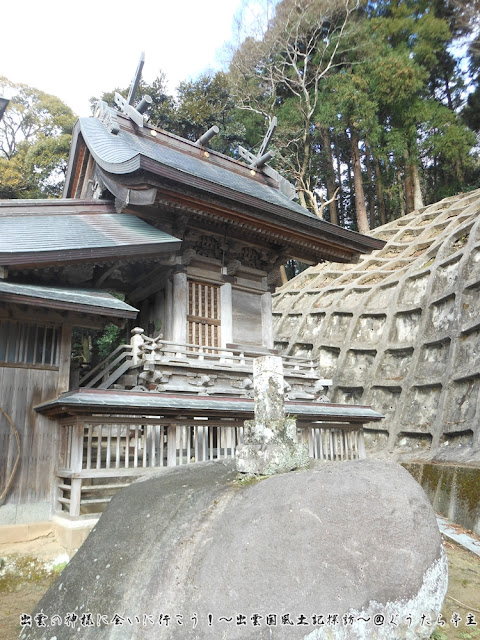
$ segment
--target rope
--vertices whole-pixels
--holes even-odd
[[[20,458],[20,439],[18,431],[13,422],[9,416],[1,406],[0,408],[0,412],[4,415],[10,426],[14,434],[16,440],[17,448],[17,456],[11,473],[6,486],[5,489],[0,496],[0,504],[2,503],[13,483],[14,478],[19,464]]]

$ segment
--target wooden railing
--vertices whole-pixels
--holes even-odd
[[[120,345],[108,356],[95,367],[89,371],[79,380],[79,386],[89,388],[95,387],[100,388],[107,388],[117,380],[125,372],[130,368],[132,359],[132,345]]]
[[[86,470],[127,470],[141,468],[154,468],[187,464],[191,462],[217,459],[234,456],[235,448],[243,437],[243,427],[236,428],[205,425],[168,425],[156,423],[143,424],[107,423],[108,419],[103,418],[102,424],[86,423],[79,425],[69,425],[64,428],[65,446],[64,465],[65,469]],[[78,439],[82,439],[81,461],[79,457]]]
[[[143,330],[137,328],[132,331],[133,335],[131,344],[118,346],[109,356],[81,378],[79,383],[81,387],[106,389],[119,380],[121,376],[134,366],[150,370],[166,365],[183,365],[198,369],[202,367],[225,369],[251,374],[254,359],[273,351],[259,347],[230,344],[225,348],[201,346],[187,343],[176,343],[143,335]],[[331,384],[331,380],[321,380],[318,373],[317,364],[311,359],[288,356],[282,356],[284,375],[288,377],[303,378],[316,381],[325,386]]]
[[[63,457],[61,468],[57,470],[58,484],[56,500],[58,510],[71,517],[100,513],[116,492],[141,476],[174,466],[186,465],[202,461],[234,458],[237,445],[243,442],[243,427],[238,423],[228,426],[218,423],[202,424],[199,419],[196,423],[168,424],[163,419],[105,418],[63,425]],[[302,424],[298,430],[299,439],[308,445],[310,458],[337,461],[365,458],[363,431],[360,425],[315,423],[308,426]]]
[[[347,460],[362,459],[366,458],[363,432],[362,428],[343,425],[320,426],[312,425],[312,427],[303,430],[304,438],[309,447],[309,454],[311,458],[323,460],[342,461]]]
[[[176,343],[157,338],[151,338],[147,336],[142,336],[143,340],[138,346],[138,359],[145,363],[187,362],[194,365],[220,365],[221,367],[244,368],[251,370],[254,359],[267,353],[272,353],[273,351],[252,346],[229,345],[225,348]],[[284,375],[294,375],[314,377],[318,377],[316,366],[312,359],[300,358],[292,356],[281,356],[284,369]]]

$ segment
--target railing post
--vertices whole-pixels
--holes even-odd
[[[152,350],[153,358],[152,358],[154,362],[160,362],[164,356],[164,346],[162,341],[163,339],[163,334],[161,334],[155,338],[152,346],[153,348]]]
[[[176,425],[169,425],[167,429],[167,466],[176,466],[176,449],[177,451],[176,442],[177,429]]]
[[[358,451],[359,459],[366,459],[366,452],[364,438],[364,433],[363,428],[360,428],[358,432]]]
[[[132,349],[132,364],[137,365],[142,358],[142,355],[140,347],[144,344],[144,339],[143,335],[145,330],[139,327],[136,327],[131,330],[132,337],[130,342]]]

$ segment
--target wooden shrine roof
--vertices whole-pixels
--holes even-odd
[[[55,287],[13,283],[0,279],[0,301],[37,306],[44,308],[69,310],[77,312],[122,318],[135,318],[138,310],[106,292],[99,290]]]
[[[82,174],[81,163],[85,161],[83,149],[85,144],[102,174],[101,178],[112,192],[128,192],[131,204],[152,206],[156,198],[157,206],[168,205],[189,209],[197,215],[254,233],[263,243],[266,239],[283,247],[289,257],[313,263],[326,259],[342,262],[354,261],[360,255],[385,246],[383,241],[345,229],[319,218],[282,193],[279,182],[260,169],[253,169],[239,161],[163,131],[149,126],[139,127],[125,116],[110,109],[118,125],[118,132],[114,133],[98,118],[81,118],[76,124],[65,189],[65,196],[74,196],[78,187],[78,176]]]
[[[194,418],[199,416],[217,418],[230,418],[242,421],[254,417],[254,399],[213,396],[205,396],[181,394],[177,395],[162,393],[91,389],[77,389],[63,394],[54,400],[38,405],[35,409],[52,417],[73,415],[108,414],[140,415],[144,416],[178,418]],[[384,417],[368,406],[358,405],[344,405],[314,402],[286,401],[285,411],[290,415],[295,415],[299,421],[356,422],[360,423],[379,420]]]
[[[206,155],[206,149],[189,141],[153,128],[145,127],[141,131],[118,113],[122,127],[117,135],[109,132],[99,119],[93,118],[79,118],[79,126],[85,141],[95,159],[105,171],[114,174],[129,174],[141,169],[145,169],[168,178],[175,177],[179,182],[196,180],[196,186],[202,187],[211,193],[216,191],[232,199],[244,196],[316,219],[316,216],[283,194],[278,188],[276,181],[263,175],[261,171],[254,171],[252,176],[251,171],[245,164],[209,149]],[[152,130],[157,135],[151,136]]]
[[[7,201],[0,202],[0,265],[43,266],[65,262],[92,261],[96,259],[141,256],[152,256],[175,250],[180,246],[180,240],[155,228],[133,215],[127,214],[117,215],[111,203],[96,201],[83,202],[71,199],[58,201],[51,200],[41,201],[37,200]]]

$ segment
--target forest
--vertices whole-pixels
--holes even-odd
[[[365,233],[371,229],[452,194],[480,187],[480,0],[287,0],[262,2],[269,19],[247,20],[250,0],[245,0],[238,16],[238,42],[230,43],[229,62],[223,70],[180,83],[175,95],[167,93],[165,75],[160,71],[152,84],[142,83],[139,95],[149,94],[153,100],[148,122],[194,141],[215,123],[222,132],[212,140],[211,148],[236,157],[239,144],[256,153],[274,115],[279,121],[270,147],[276,155],[270,164],[295,184],[300,203],[330,222]],[[59,99],[27,85],[14,85],[6,78],[0,76],[0,97],[8,90],[13,96],[0,124],[0,198],[41,198],[61,195],[72,129],[76,118],[71,109]],[[128,93],[128,88],[105,88],[105,94],[91,99],[92,105],[99,97],[113,106],[113,92]]]

